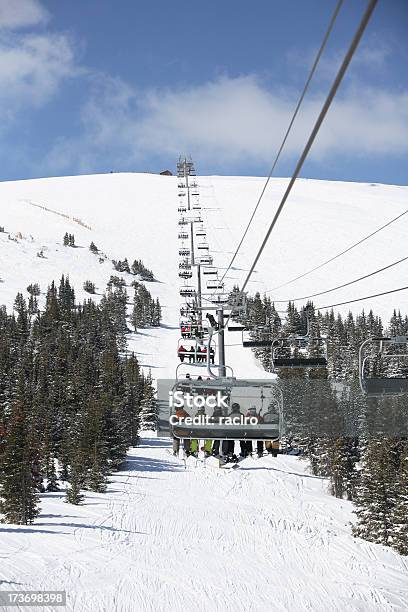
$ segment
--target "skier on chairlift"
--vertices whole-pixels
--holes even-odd
[[[246,457],[253,454],[253,449],[252,440],[241,440],[240,443],[241,452],[240,455],[242,457]],[[256,406],[251,406],[248,410],[246,417],[256,418],[258,423],[263,421],[262,417],[257,413]],[[259,458],[263,456],[263,441],[259,440],[257,442],[257,454]]]
[[[173,454],[178,457],[180,446],[180,439],[173,435]],[[188,412],[182,407],[177,410],[175,414],[179,419],[183,419],[190,416]],[[190,450],[191,442],[189,439],[184,439],[183,443],[183,447],[185,452],[187,456],[190,454]]]
[[[194,363],[195,361],[195,348],[192,344],[188,352],[188,355],[189,363]]]
[[[186,350],[184,346],[182,345],[181,345],[178,350],[178,355],[181,362],[183,362],[185,357]]]
[[[222,450],[227,462],[237,461],[238,459],[234,452],[235,448],[235,440],[224,440],[222,444]],[[240,406],[238,403],[234,402],[231,407],[231,411],[228,415],[228,417],[233,418],[240,418],[241,415]]]
[[[213,415],[211,416],[210,421],[212,423],[219,423],[221,418],[223,417],[223,415],[221,407],[217,406],[214,409]],[[212,446],[212,455],[215,456],[219,456],[220,446],[220,440],[218,439],[219,440],[214,440]]]
[[[218,325],[213,315],[209,313],[207,313],[206,316],[211,326],[214,330],[218,330]]]
[[[263,422],[266,424],[276,424],[279,428],[279,414],[276,407],[273,403],[269,403],[267,412],[263,416]],[[277,456],[278,452],[278,447],[277,449],[276,444],[273,440],[265,441],[265,447],[268,453],[275,457]],[[280,446],[278,441],[277,446]]]

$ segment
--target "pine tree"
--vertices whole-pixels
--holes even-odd
[[[32,443],[33,443],[27,408],[24,402],[24,383],[20,376],[19,389],[20,398],[12,404],[6,439],[2,456],[2,470],[0,474],[0,513],[4,515],[6,522],[17,524],[31,524],[39,512],[39,503],[36,480],[33,471],[34,460]]]
[[[395,506],[393,510],[392,519],[392,533],[391,544],[401,555],[408,555],[408,443],[406,440],[402,446],[400,457],[400,462],[396,484],[396,489],[397,493]]]
[[[383,437],[383,439],[370,439],[363,455],[363,464],[361,478],[357,487],[355,500],[356,508],[357,524],[353,526],[353,534],[369,541],[388,545],[392,542],[393,530],[392,522],[397,499],[395,453],[395,441]]]
[[[156,430],[158,422],[158,413],[157,402],[155,396],[155,391],[152,384],[150,372],[146,380],[143,391],[143,398],[141,402],[139,416],[141,430]]]
[[[74,467],[70,480],[70,485],[67,489],[66,494],[66,502],[75,505],[79,505],[84,501],[84,496],[81,492],[81,480],[80,476],[76,472]]]

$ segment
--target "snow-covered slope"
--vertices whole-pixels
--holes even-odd
[[[303,463],[292,457],[247,459],[237,471],[215,470],[189,464],[188,469],[167,454],[168,440],[149,438],[138,448],[130,451],[126,470],[112,476],[107,495],[88,494],[83,508],[64,504],[64,492],[41,494],[42,512],[34,526],[0,526],[0,589],[67,589],[70,610],[81,611],[229,611],[301,610],[400,611],[408,609],[408,562],[391,550],[350,537],[351,504],[327,495],[327,481],[309,476]],[[163,305],[163,326],[131,336],[130,345],[155,377],[172,377],[175,369],[175,348],[178,337],[177,178],[141,174],[111,174],[0,183],[0,224],[6,231],[0,235],[0,302],[11,306],[17,291],[24,291],[28,284],[38,282],[44,292],[50,281],[68,273],[80,300],[88,295],[81,290],[84,281],[90,279],[102,294],[113,269],[110,259],[142,259],[160,281],[147,286]],[[299,180],[249,288],[263,291],[313,267],[408,208],[408,188]],[[225,267],[262,187],[262,178],[202,177],[199,182],[211,249],[218,266]],[[408,215],[333,264],[272,295],[276,300],[310,294],[365,274],[406,255]],[[288,181],[274,178],[234,269],[228,274],[230,286],[242,278]],[[327,304],[406,285],[407,264],[400,264],[386,273],[330,295],[315,304]],[[227,337],[227,358],[238,376],[259,378],[264,375],[248,350],[239,347],[239,337]],[[386,319],[395,306],[407,313],[407,293],[401,293],[356,305],[353,310],[372,307]],[[92,240],[109,258],[102,263],[87,249]],[[66,248],[61,245],[64,232],[75,233],[77,248]],[[46,258],[35,257],[42,248]]]
[[[11,306],[17,291],[24,290],[30,282],[39,282],[43,292],[52,279],[58,280],[62,273],[69,274],[81,301],[86,295],[82,289],[83,282],[90,278],[102,293],[113,270],[110,259],[141,258],[155,273],[160,282],[149,284],[149,291],[163,303],[163,328],[145,331],[130,339],[130,347],[136,351],[142,363],[152,368],[154,377],[172,377],[174,373],[174,357],[177,338],[179,296],[178,292],[177,215],[177,178],[145,174],[108,174],[0,183],[0,225],[6,229],[0,238],[0,302]],[[408,208],[408,187],[303,180],[299,179],[249,286],[250,291],[265,291],[313,267]],[[242,177],[199,177],[201,200],[211,251],[218,266],[226,266],[262,188],[265,179]],[[270,295],[274,299],[294,298],[327,289],[372,271],[407,255],[406,239],[408,220],[406,216],[343,257],[309,276]],[[226,279],[229,287],[242,280],[287,183],[287,179],[273,179],[238,258]],[[406,285],[407,261],[385,272],[348,288],[315,299],[316,305],[325,305]],[[235,334],[227,338],[227,359],[238,376],[259,377],[261,372],[250,351],[243,351]],[[394,306],[407,313],[407,291],[350,306],[355,311],[372,307],[387,320]],[[64,248],[61,241],[65,232],[74,233],[78,249]],[[103,264],[88,250],[91,240],[109,257]],[[8,234],[24,236],[15,242],[7,238]],[[37,258],[36,254],[42,247],[47,258]]]
[[[63,492],[43,494],[43,512],[34,525],[17,527],[0,526],[1,554],[0,589],[67,589],[68,609],[77,612],[182,612],[186,610],[224,612],[243,610],[250,612],[306,610],[316,612],[373,612],[404,612],[408,606],[408,560],[389,549],[352,538],[350,534],[351,503],[328,496],[326,480],[308,475],[305,463],[293,457],[246,459],[236,471],[205,468],[191,459],[185,471],[182,462],[166,454],[167,440],[158,438],[145,438],[139,448],[130,450],[126,469],[113,476],[107,494],[87,494],[84,507],[68,506],[62,502]]]

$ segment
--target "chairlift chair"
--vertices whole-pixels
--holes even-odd
[[[359,378],[360,386],[364,394],[368,397],[395,396],[402,395],[408,393],[408,378],[406,374],[408,363],[408,336],[396,336],[392,337],[378,337],[365,340],[360,346],[359,353]],[[385,362],[392,359],[396,361],[398,366],[400,366],[400,361],[405,360],[404,372],[405,376],[392,376],[375,378],[370,376],[367,371],[371,359],[381,359]],[[375,344],[379,344],[379,351],[375,356],[371,355],[364,355],[364,349],[370,344]],[[403,349],[401,353],[390,352],[388,354],[384,349],[397,347],[398,345]]]
[[[306,338],[306,346],[304,346],[305,336],[297,336],[290,338],[274,339],[270,344],[272,352],[272,371],[282,368],[326,368],[328,363],[327,352],[327,342],[325,338],[319,337],[314,340],[314,348],[310,339]],[[317,355],[308,355],[306,351],[312,348],[317,349]]]
[[[190,256],[190,249],[186,247],[181,247],[179,250],[179,256]]]
[[[196,291],[195,287],[186,285],[182,286],[179,291],[180,296],[185,297],[191,297],[195,296],[196,292]]]
[[[217,275],[218,273],[217,269],[214,267],[204,267],[203,270],[203,275],[206,276],[210,276]]]
[[[188,279],[192,278],[192,271],[190,270],[181,270],[178,275],[180,279],[181,278],[184,279]]]
[[[178,235],[178,238],[182,240],[185,240],[189,238],[189,234],[184,232],[180,232]]]
[[[223,290],[224,288],[224,283],[220,280],[216,279],[218,280],[207,280],[206,285],[207,289],[210,290]]]
[[[188,260],[182,260],[179,264],[179,269],[182,269],[191,270],[192,267],[190,261]]]
[[[182,391],[183,410],[192,418],[177,416],[177,407],[170,407],[172,418],[172,432],[175,437],[183,439],[242,440],[259,440],[278,441],[284,433],[283,402],[282,391],[276,382],[269,380],[258,381],[238,380],[232,376],[209,380],[177,379],[173,387],[173,396],[176,391]],[[218,402],[220,397],[221,410],[215,416],[213,404]],[[201,411],[197,404],[204,404]],[[251,408],[255,410],[251,420]],[[233,404],[238,404],[232,411]]]
[[[209,247],[208,243],[202,242],[200,243],[198,243],[197,248],[198,250],[205,251],[209,252]]]
[[[227,304],[229,300],[229,298],[228,294],[222,293],[224,294],[217,293],[215,294],[210,294],[207,298],[210,302],[214,304],[218,304],[222,305],[223,304]]]
[[[197,257],[197,263],[199,263],[205,265],[212,266],[213,262],[213,257],[209,255],[205,255],[205,256],[202,255]]]
[[[179,206],[178,208],[178,212],[181,213],[183,213],[187,212],[187,207],[185,206]]]

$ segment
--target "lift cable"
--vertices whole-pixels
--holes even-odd
[[[400,288],[383,292],[376,294],[363,297],[335,304],[328,305],[322,306],[315,306],[315,310],[320,310],[332,308],[357,302],[390,294],[402,291],[408,289],[408,285]]]
[[[307,142],[296,166],[288,185],[260,247],[248,274],[238,295],[242,296],[253,272],[259,260],[280,215],[310,150],[340,85],[369,21],[378,0],[370,0],[356,32],[346,53],[318,117]],[[231,318],[232,310],[226,322]]]
[[[408,209],[407,209],[383,225],[361,239],[344,250],[315,267],[292,279],[288,281],[265,292],[265,293],[269,293],[279,289],[305,277],[313,272],[318,270],[347,253],[364,242],[395,222],[408,213]]]
[[[373,276],[405,261],[408,260],[408,256],[405,257],[394,262],[377,270],[365,275],[343,284],[330,289],[313,294],[301,297],[282,300],[274,300],[274,303],[283,303],[299,301],[304,300],[326,294],[348,286]]]
[[[239,243],[228,266],[227,271],[223,276],[221,280],[223,280],[228,271],[234,262],[239,251],[243,243],[258,209],[280,157],[303,101],[315,72],[328,40],[339,12],[344,0],[339,0],[332,16],[323,40],[305,84],[284,137],[277,153],[270,171],[256,204],[245,230]]]

